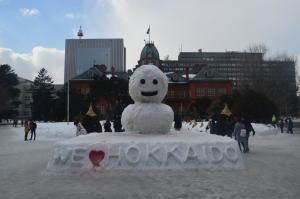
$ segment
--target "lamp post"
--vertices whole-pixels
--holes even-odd
[[[70,85],[70,80],[68,80],[68,85],[67,98],[67,123],[69,126],[69,99],[70,95],[69,97]]]

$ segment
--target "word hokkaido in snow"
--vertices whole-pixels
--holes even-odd
[[[164,143],[160,144],[140,143],[126,143],[122,144],[101,144],[91,147],[89,151],[95,151],[104,152],[104,157],[101,161],[101,165],[105,167],[137,167],[141,166],[148,167],[171,167],[181,165],[188,165],[215,164],[220,164],[224,163],[229,164],[236,164],[240,157],[240,152],[235,144],[224,144],[222,143],[208,144]]]

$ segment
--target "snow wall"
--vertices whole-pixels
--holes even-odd
[[[56,143],[47,166],[46,172],[78,172],[88,170],[95,170],[95,171],[116,169],[135,170],[160,169],[196,169],[200,168],[213,169],[233,169],[244,168],[243,160],[236,141],[230,138],[202,133],[192,133],[187,130],[182,132],[172,132],[167,135],[148,135],[120,133],[94,133],[86,135],[82,135],[68,140],[61,141]]]

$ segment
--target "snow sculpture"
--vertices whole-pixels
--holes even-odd
[[[161,103],[167,93],[168,85],[168,80],[165,74],[157,67],[153,65],[143,65],[136,69],[130,78],[129,83],[129,93],[131,97],[135,103],[130,105],[125,108],[122,114],[121,122],[127,132],[131,132],[145,134],[166,134],[170,132],[170,130],[174,116],[173,110],[167,105]]]
[[[120,169],[135,169],[139,170],[154,169],[164,170],[165,169],[194,169],[205,168],[220,169],[227,168],[238,169],[244,167],[243,160],[237,142],[231,138],[186,130],[183,129],[169,134],[174,115],[172,109],[168,106],[161,103],[167,92],[168,80],[158,67],[151,65],[143,65],[138,68],[131,77],[129,83],[129,93],[135,103],[126,107],[123,111],[121,121],[126,131],[130,134],[116,133],[92,133],[85,135],[62,141],[56,144],[47,166],[46,173],[69,172],[78,172]],[[136,133],[144,134],[142,136]]]

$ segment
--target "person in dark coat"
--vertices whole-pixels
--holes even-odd
[[[249,138],[251,132],[253,133],[253,137],[255,135],[255,131],[253,127],[252,126],[250,121],[246,119],[246,120],[243,121],[243,122],[245,126],[246,131],[246,135],[244,145],[244,153],[248,153],[250,151],[249,148],[248,144]]]
[[[115,118],[113,122],[114,131],[117,132],[122,132],[125,130],[122,129],[121,118],[120,116],[115,116]]]
[[[104,131],[107,132],[112,132],[111,125],[110,121],[109,120],[106,120],[105,124],[104,122]]]
[[[233,118],[234,117],[227,117],[225,124],[226,122],[226,134],[228,137],[232,137],[233,132],[234,130],[235,122]]]
[[[182,120],[180,115],[176,115],[174,119],[174,129],[179,131],[182,127]]]
[[[96,114],[93,110],[92,105],[90,105],[89,109],[85,116],[84,117],[82,124],[85,129],[86,129],[87,133],[98,132],[102,132],[102,127],[98,119]]]
[[[32,136],[35,141],[36,137],[36,132],[37,124],[33,121],[31,121],[30,124],[31,135],[29,140],[32,140]]]
[[[283,133],[284,123],[283,119],[281,118],[278,122],[278,126],[280,127],[281,131],[281,133]]]
[[[288,121],[287,133],[289,133],[293,134],[293,122],[291,118],[289,118]]]

